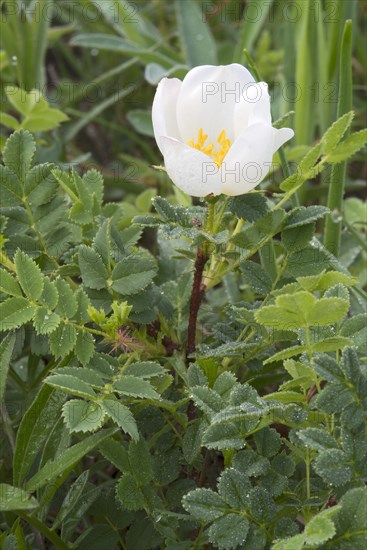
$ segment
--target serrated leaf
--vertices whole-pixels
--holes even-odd
[[[9,366],[13,351],[15,342],[15,333],[8,333],[0,343],[0,403],[2,403],[5,391],[7,377]]]
[[[55,459],[49,461],[30,479],[26,485],[26,489],[32,492],[44,486],[56,478],[65,471],[77,464],[83,457],[93,449],[98,446],[104,441],[110,437],[116,432],[116,428],[111,428],[109,429],[102,430],[97,433],[87,437],[87,438],[64,451]]]
[[[4,164],[17,175],[22,183],[26,175],[30,168],[34,154],[36,150],[36,145],[32,135],[29,131],[24,130],[20,130],[13,133],[6,142],[3,152],[3,156]]]
[[[183,497],[182,504],[185,510],[191,514],[197,520],[206,522],[208,521],[212,521],[223,516],[228,511],[228,507],[223,499],[216,493],[210,489],[202,488],[191,491]]]
[[[203,437],[202,442],[203,445],[210,449],[226,450],[231,449],[242,449],[245,444],[245,440],[237,426],[233,423],[224,419],[223,418],[221,424],[211,424],[206,430]]]
[[[42,278],[44,284],[43,291],[39,299],[39,301],[50,309],[55,309],[58,302],[59,297],[57,289],[56,284],[52,281],[47,276]]]
[[[359,353],[363,354],[367,354],[367,314],[358,314],[351,318],[346,320],[343,325],[340,331],[341,336],[349,338],[353,341],[353,345],[358,349]]]
[[[125,368],[124,371],[125,375],[130,375],[148,379],[154,377],[164,375],[167,371],[160,364],[152,361],[144,361],[132,363]]]
[[[306,428],[298,432],[298,435],[305,444],[305,445],[313,450],[319,451],[323,451],[327,449],[337,448],[337,443],[325,429],[317,428]]]
[[[192,464],[198,456],[200,452],[201,448],[202,437],[205,429],[205,425],[203,421],[198,421],[198,420],[188,426],[183,437],[182,449],[184,457],[188,464]]]
[[[22,201],[22,185],[20,181],[14,172],[9,168],[0,164],[0,187],[1,203],[2,207],[17,207]]]
[[[88,402],[78,399],[72,399],[65,403],[62,409],[62,415],[68,429],[71,433],[76,432],[95,432],[103,423],[105,417],[105,413],[101,406],[98,403]]]
[[[330,544],[330,548],[335,548],[338,550],[344,550],[347,539],[350,544],[349,546],[350,550],[354,549],[363,549],[365,545],[365,521],[367,510],[367,492],[365,487],[358,488],[353,488],[343,495],[340,501],[341,509],[337,514],[335,519],[335,523],[337,531],[337,536]]]
[[[230,198],[227,204],[227,206],[231,212],[235,214],[238,218],[243,219],[249,222],[253,222],[265,215],[269,208],[268,207],[266,198],[263,195],[255,193],[248,193],[243,195],[235,197]]]
[[[208,533],[210,542],[214,544],[218,548],[224,550],[230,550],[238,548],[241,545],[246,542],[246,540],[250,525],[249,520],[245,517],[234,513],[230,513],[214,521],[210,527]]]
[[[95,392],[90,385],[75,376],[67,374],[57,374],[49,376],[45,379],[45,383],[59,390],[79,397],[83,397],[88,399],[95,396]]]
[[[22,489],[17,487],[14,487],[8,484],[2,483],[0,485],[0,512],[3,512],[19,510],[25,510],[37,508],[39,504],[35,498]]]
[[[266,294],[270,291],[272,285],[272,281],[270,275],[264,270],[262,266],[252,261],[245,261],[240,264],[240,268],[249,284],[253,287],[255,291]]]
[[[73,367],[65,366],[67,367],[62,367],[53,371],[56,374],[65,374],[73,376],[85,382],[86,384],[98,389],[103,388],[105,384],[103,379],[101,375],[97,371],[90,368]]]
[[[16,443],[13,460],[14,480],[14,484],[21,485],[36,458],[40,452],[46,440],[58,419],[60,415],[60,409],[66,398],[62,392],[58,392],[49,386],[43,385],[41,389],[24,415],[17,432]]]
[[[327,484],[337,487],[345,484],[352,478],[352,469],[349,463],[348,457],[346,455],[341,449],[328,449],[319,454],[316,458],[313,464],[314,469]]]
[[[0,331],[6,331],[15,329],[23,325],[32,319],[37,308],[25,298],[13,297],[6,300],[0,304]]]
[[[312,239],[314,234],[315,228],[315,223],[309,223],[311,224],[302,225],[291,229],[287,229],[283,231],[281,236],[282,242],[288,253],[293,253],[303,249]]]
[[[128,510],[138,510],[143,508],[145,503],[144,496],[137,482],[131,473],[124,473],[120,478],[117,484],[116,488],[116,492],[117,496],[123,507]]]
[[[47,308],[42,306],[37,308],[33,319],[33,323],[37,334],[51,334],[59,325],[61,320],[59,316],[54,312],[50,312]]]
[[[323,218],[329,211],[327,207],[316,205],[305,207],[299,207],[292,210],[288,215],[285,221],[284,228],[289,229],[305,225]]]
[[[14,261],[18,279],[23,290],[27,297],[34,301],[39,299],[42,293],[44,285],[42,273],[40,269],[34,261],[29,256],[19,249],[15,252]]]
[[[95,348],[95,344],[93,335],[86,331],[82,330],[78,330],[77,333],[75,347],[75,353],[78,359],[84,366],[88,364],[90,360],[93,356]]]
[[[327,156],[327,161],[330,163],[338,163],[343,161],[351,157],[356,153],[366,144],[367,140],[367,129],[363,129],[350,135],[347,139],[338,145],[334,151]]]
[[[33,167],[29,172],[25,180],[24,193],[27,198],[28,205],[36,205],[37,207],[46,203],[51,200],[55,193],[58,185],[51,171],[55,166],[47,162],[46,164],[40,164]]]
[[[248,504],[248,495],[251,488],[251,484],[247,476],[235,468],[227,468],[221,475],[218,484],[218,491],[220,495],[230,507],[237,509],[244,509]]]
[[[323,155],[328,155],[333,152],[333,151],[340,141],[347,130],[350,126],[353,120],[354,116],[354,112],[350,111],[342,116],[335,122],[332,125],[326,132],[322,138],[321,143],[321,150]]]
[[[117,263],[112,273],[112,289],[123,295],[132,295],[145,289],[152,281],[156,274],[156,268],[153,262],[148,258],[141,255],[130,255]]]
[[[2,292],[9,295],[14,296],[22,297],[22,293],[20,288],[17,282],[13,276],[4,269],[0,268],[0,292]]]
[[[160,399],[159,395],[148,381],[134,376],[125,376],[120,379],[115,381],[113,385],[115,391],[124,395],[135,397],[151,399]]]
[[[124,405],[120,401],[111,399],[103,399],[102,406],[105,412],[123,431],[127,433],[135,440],[139,440],[139,434],[137,425],[134,417],[129,409]]]
[[[82,244],[79,248],[78,259],[84,285],[93,289],[97,289],[106,288],[108,276],[107,270],[100,255],[91,247]]]
[[[140,485],[148,485],[154,478],[154,474],[152,460],[147,443],[142,437],[139,440],[130,442],[128,451],[130,467],[134,476]]]
[[[50,349],[55,358],[64,357],[74,349],[76,342],[76,337],[77,335],[76,330],[73,326],[66,324],[62,322],[49,336]]]
[[[69,319],[73,317],[77,311],[78,305],[76,299],[72,290],[69,284],[64,280],[58,277],[55,282],[59,298],[57,306],[57,309],[59,313]]]

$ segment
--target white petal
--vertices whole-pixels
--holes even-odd
[[[283,128],[279,129],[275,129],[274,146],[273,153],[275,153],[284,143],[293,138],[294,134],[295,135],[293,130],[289,128]]]
[[[163,154],[161,138],[163,136],[170,136],[179,140],[180,136],[177,124],[176,111],[177,100],[182,83],[178,78],[163,78],[159,83],[157,88],[152,107],[152,119],[155,138],[158,146]]]
[[[234,115],[235,119],[234,123],[235,129],[235,140],[239,136],[244,129],[248,126],[259,123],[269,125],[271,125],[270,97],[268,91],[268,86],[264,81],[259,83],[251,84],[246,87],[239,103],[235,105]]]
[[[164,153],[165,166],[168,174],[176,186],[186,193],[193,196],[202,197],[212,194],[217,195],[221,194],[221,188],[219,171],[215,163],[205,154],[177,140],[167,137],[163,137],[162,142]]]
[[[272,159],[274,146],[274,129],[270,126],[262,124],[257,124],[251,126],[244,130],[240,136],[231,147],[222,164],[220,169],[221,175],[222,193],[233,196],[244,194],[258,185],[269,171]]]
[[[182,141],[186,142],[192,138],[196,139],[201,127],[208,136],[208,141],[216,142],[221,131],[225,129],[232,142],[234,138],[234,108],[241,100],[242,95],[250,83],[254,83],[254,79],[247,69],[237,63],[224,66],[213,66],[207,65],[197,67],[189,71],[183,81],[177,104],[177,119]]]

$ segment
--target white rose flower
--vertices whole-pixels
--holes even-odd
[[[163,78],[158,85],[152,108],[152,116],[155,138],[163,156],[168,175],[179,188],[190,195],[200,197],[223,194],[233,196],[240,195],[250,191],[260,183],[269,171],[274,153],[287,141],[293,137],[294,131],[288,128],[276,129],[272,127],[268,88],[266,82],[256,83],[249,71],[238,63],[225,66],[199,66],[190,70],[182,81],[176,78]]]

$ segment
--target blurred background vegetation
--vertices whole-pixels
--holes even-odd
[[[274,120],[288,114],[286,125],[293,127],[297,133],[287,150],[288,162],[292,168],[337,117],[341,42],[346,19],[353,21],[353,88],[354,130],[366,126],[366,71],[367,65],[366,30],[367,0],[228,0],[207,1],[185,0],[154,0],[129,2],[125,0],[2,0],[0,34],[1,145],[12,130],[23,127],[35,132],[41,146],[38,160],[78,165],[82,171],[96,166],[105,177],[108,200],[124,201],[125,216],[122,225],[128,225],[134,215],[149,211],[151,197],[158,193],[165,196],[176,194],[171,200],[191,201],[172,188],[168,176],[152,167],[163,162],[152,135],[151,107],[156,85],[163,76],[183,78],[190,68],[202,64],[249,63],[243,49],[248,49],[262,79],[270,84]],[[345,221],[364,239],[366,210],[361,201],[365,188],[366,164],[364,155],[360,152],[349,166],[346,185]],[[301,203],[326,203],[330,172],[326,171],[321,178],[305,185],[301,195]],[[277,192],[279,180],[276,172],[261,186]],[[40,90],[46,101],[41,101],[34,89]],[[14,86],[31,93],[27,96]],[[53,109],[47,110],[46,100]]]

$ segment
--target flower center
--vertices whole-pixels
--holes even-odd
[[[217,141],[220,147],[218,151],[214,151],[215,145],[212,141],[206,145],[206,141],[208,137],[208,134],[204,134],[201,127],[198,132],[198,138],[196,144],[193,138],[188,141],[187,144],[192,147],[198,150],[211,157],[217,166],[220,167],[231,145],[230,139],[226,137],[226,131],[222,130],[218,136]]]

